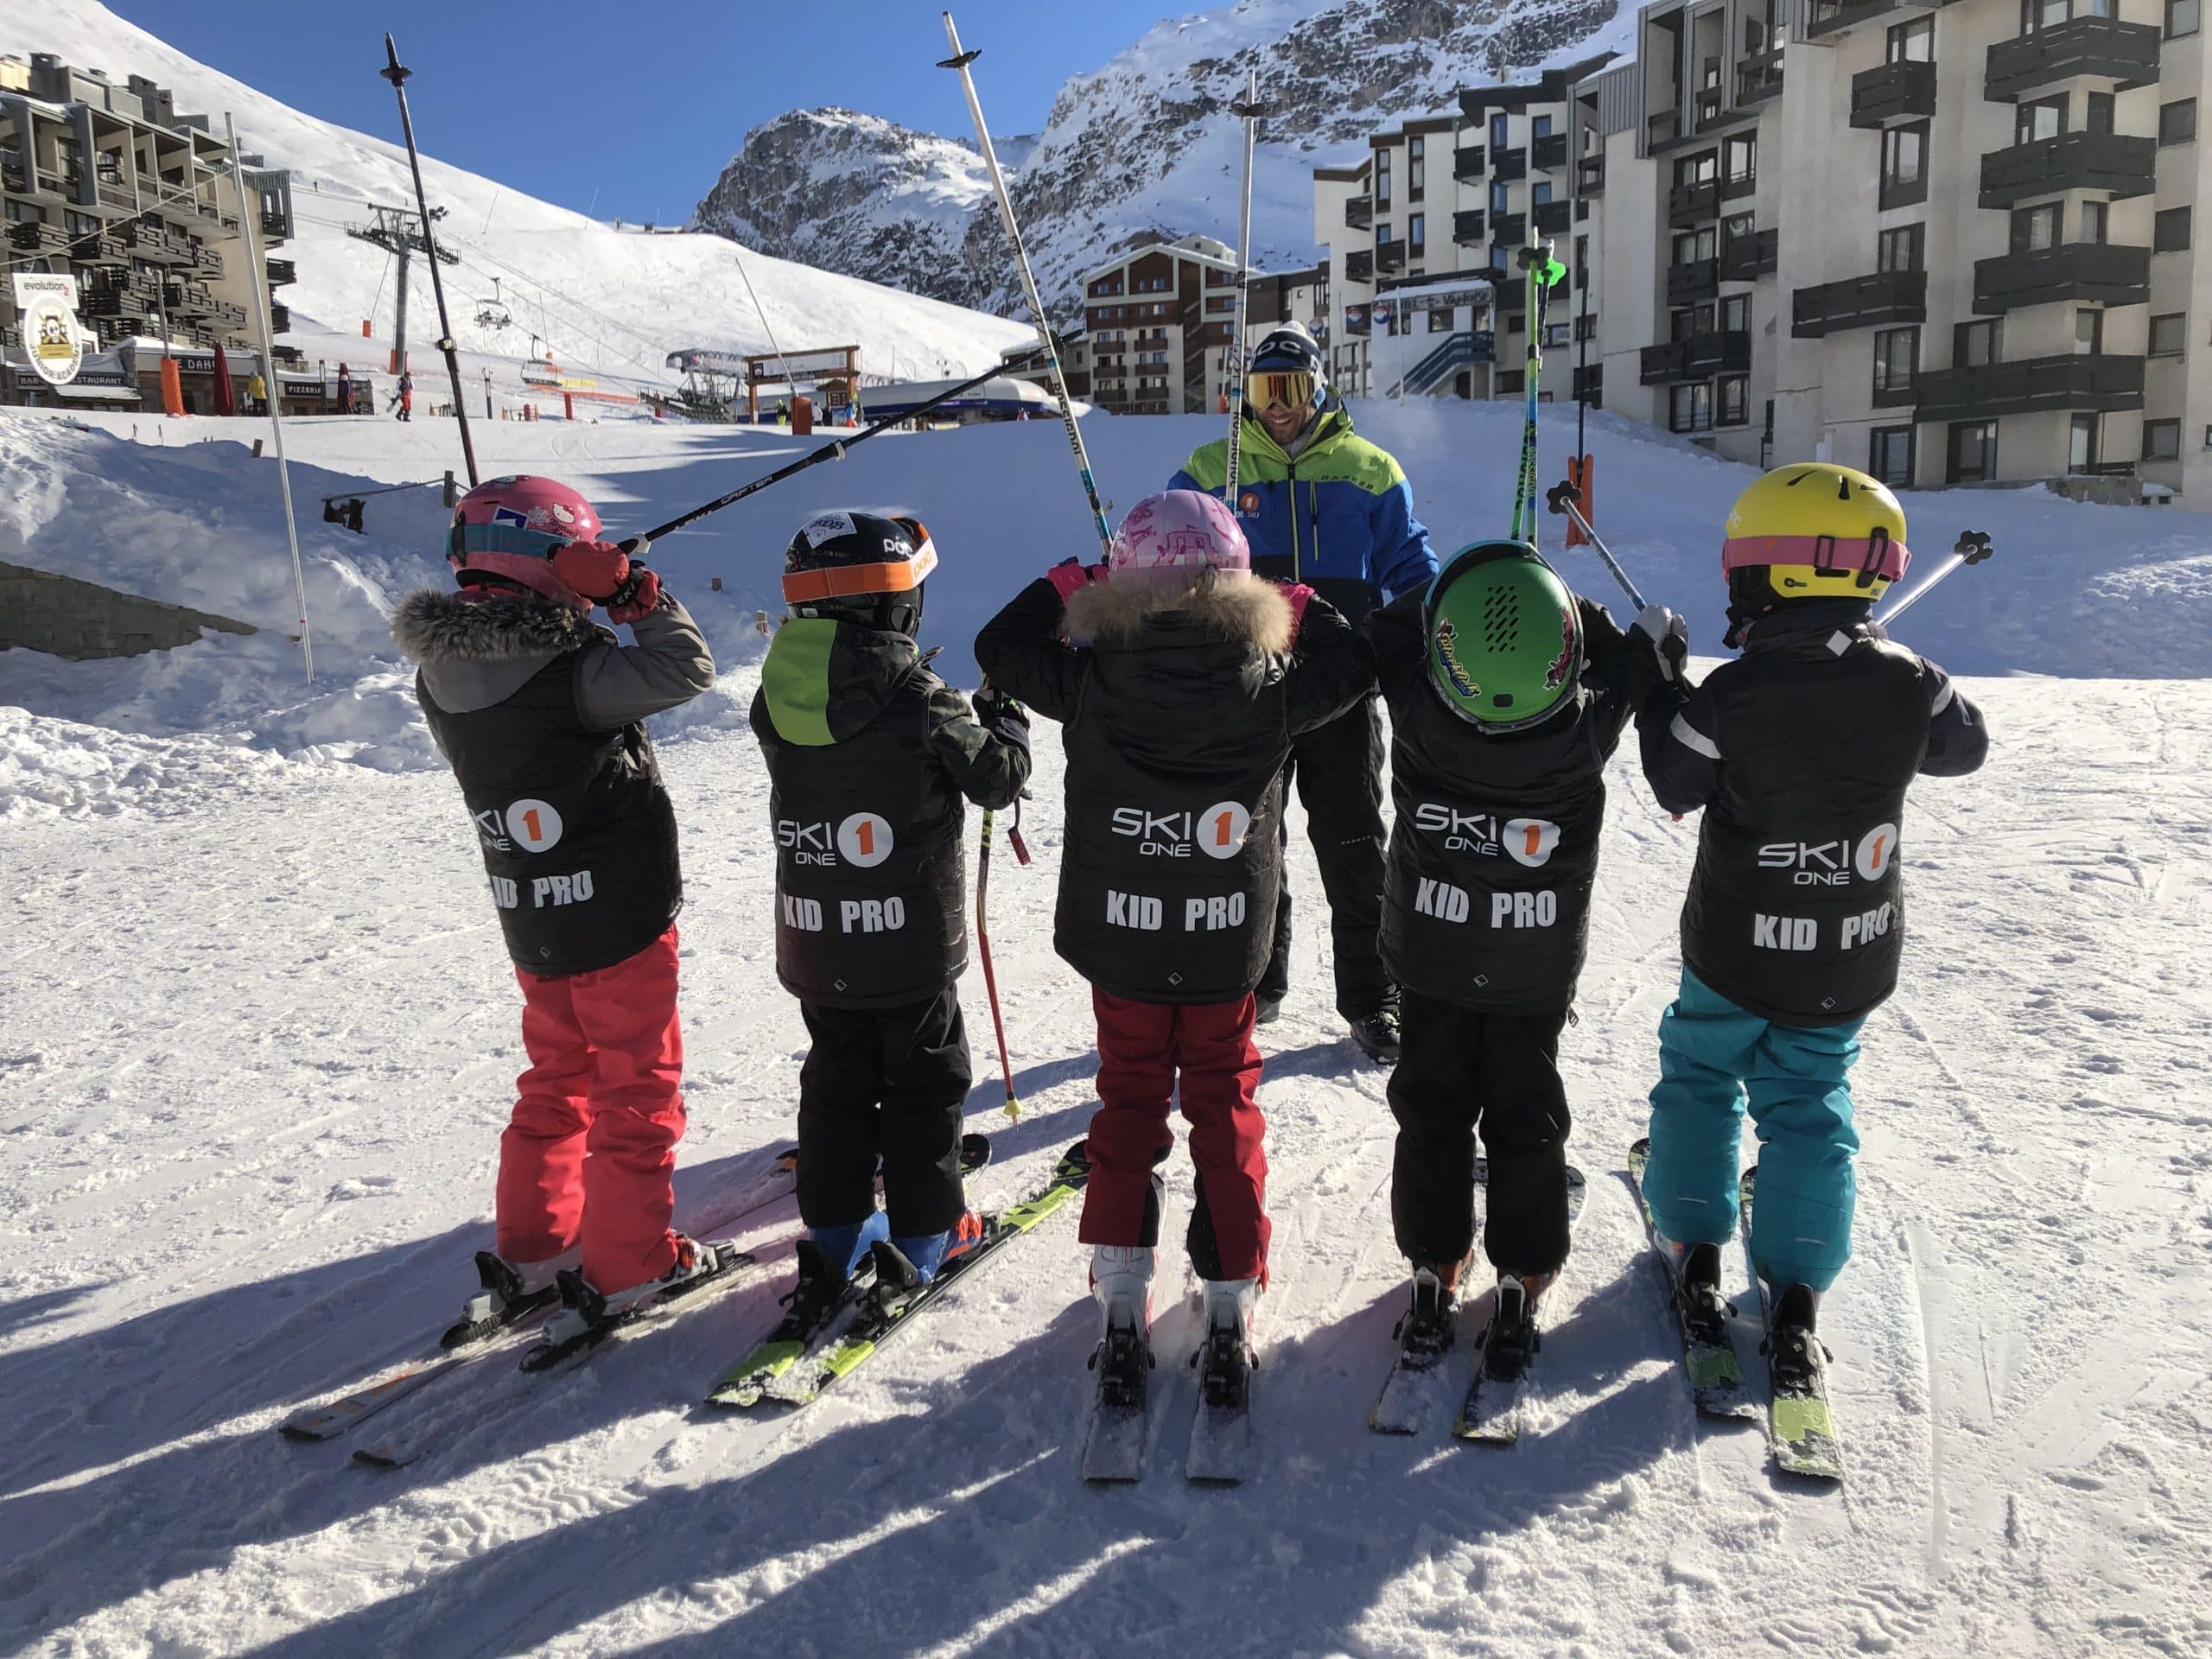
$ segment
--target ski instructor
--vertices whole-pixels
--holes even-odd
[[[1273,579],[1305,582],[1357,626],[1383,602],[1429,583],[1439,569],[1426,530],[1414,515],[1411,487],[1395,457],[1355,434],[1349,413],[1325,380],[1321,352],[1310,334],[1294,322],[1268,334],[1254,351],[1246,378],[1236,515],[1249,542],[1253,570]],[[1385,875],[1382,772],[1386,749],[1377,700],[1372,690],[1344,715],[1294,739],[1285,783],[1296,782],[1331,912],[1337,1006],[1358,1047],[1376,1061],[1394,1063],[1399,1054],[1398,997],[1381,963],[1377,942]],[[1287,990],[1293,917],[1287,880],[1276,911],[1271,958],[1255,991],[1260,1024],[1274,1019]],[[1200,446],[1166,486],[1221,494],[1227,480],[1226,440]]]

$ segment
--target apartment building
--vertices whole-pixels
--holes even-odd
[[[1084,274],[1084,337],[1089,345],[1090,397],[1101,407],[1121,414],[1214,413],[1225,406],[1235,341],[1238,263],[1234,251],[1212,238],[1194,234],[1172,243],[1147,242]],[[1327,272],[1319,266],[1298,272],[1250,275],[1248,286],[1247,344],[1284,320],[1313,322],[1327,315]]]
[[[241,216],[251,215],[264,248],[280,245],[291,231],[289,175],[245,157],[245,201],[240,202],[229,148],[204,116],[176,114],[172,94],[140,75],[117,86],[99,71],[73,67],[49,54],[0,60],[0,247],[9,270],[71,272],[78,277],[80,319],[108,353],[127,340],[150,337],[207,354],[225,346],[258,348],[258,332]],[[11,363],[22,356],[14,311],[0,309],[0,342]],[[296,279],[293,261],[268,257],[265,275],[270,293]],[[282,303],[271,303],[271,334],[286,333],[290,319]],[[279,359],[297,360],[297,352],[279,346]]]

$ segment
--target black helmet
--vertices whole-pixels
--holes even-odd
[[[783,595],[797,617],[847,620],[910,636],[918,630],[923,607],[921,583],[936,567],[938,554],[925,526],[916,518],[838,509],[815,514],[793,537],[786,550]]]

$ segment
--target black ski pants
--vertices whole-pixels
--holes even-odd
[[[812,1229],[863,1223],[873,1212],[879,1158],[891,1236],[904,1238],[944,1231],[957,1224],[965,1206],[959,1167],[959,1145],[972,1065],[956,986],[919,1003],[858,1010],[800,1005],[813,1044],[801,1072],[797,1192],[801,1217]]]
[[[1282,785],[1287,800],[1294,784],[1306,810],[1308,832],[1330,909],[1337,1008],[1346,1020],[1363,1019],[1395,1002],[1395,995],[1380,959],[1378,941],[1385,877],[1386,833],[1382,813],[1386,743],[1379,698],[1370,694],[1337,720],[1294,738]],[[1262,1001],[1280,1001],[1288,989],[1293,923],[1290,884],[1286,867],[1276,912],[1271,957],[1256,990]]]
[[[1489,1163],[1484,1245],[1494,1268],[1523,1276],[1548,1273],[1563,1265],[1568,1246],[1565,1146],[1572,1124],[1556,1059],[1566,1011],[1525,1015],[1482,1013],[1408,991],[1401,994],[1402,1055],[1388,1084],[1388,1098],[1399,1127],[1395,1154],[1392,1209],[1396,1243],[1414,1264],[1439,1267],[1459,1262],[1473,1244],[1473,1167],[1478,1127]]]

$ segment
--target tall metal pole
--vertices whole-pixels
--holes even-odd
[[[265,270],[254,237],[258,207],[249,203],[238,143],[232,118],[226,112],[226,127],[239,207],[240,226],[250,276],[267,395],[264,401],[271,426],[294,577],[304,671],[310,684],[314,679],[307,601],[280,409],[281,395],[273,347]],[[219,335],[216,350],[224,350]]]
[[[462,387],[456,345],[450,325],[431,221],[404,84],[411,73],[400,64],[391,35],[385,35],[389,65],[378,73],[394,86],[414,183],[424,244],[442,335],[437,345],[446,359],[469,484],[473,490],[480,481]],[[401,301],[404,303],[404,283]]]
[[[404,214],[394,218],[397,227],[397,279],[395,325],[395,343],[391,367],[395,376],[408,370],[407,340],[409,282],[412,249]]]
[[[1229,357],[1229,433],[1227,441],[1224,503],[1236,513],[1241,459],[1241,430],[1243,416],[1248,296],[1249,280],[1253,181],[1256,124],[1260,116],[1268,111],[1258,99],[1255,68],[1249,71],[1246,98],[1231,105],[1231,112],[1243,118],[1244,130],[1242,206],[1237,256],[1237,285],[1232,344]]]
[[[1018,270],[1047,365],[1051,384],[1078,469],[1103,558],[1111,552],[1112,536],[1072,407],[1048,321],[1020,236],[1014,210],[969,67],[981,52],[963,52],[950,11],[942,15],[952,57],[938,65],[958,72],[995,195],[1002,225],[1014,254]]]

